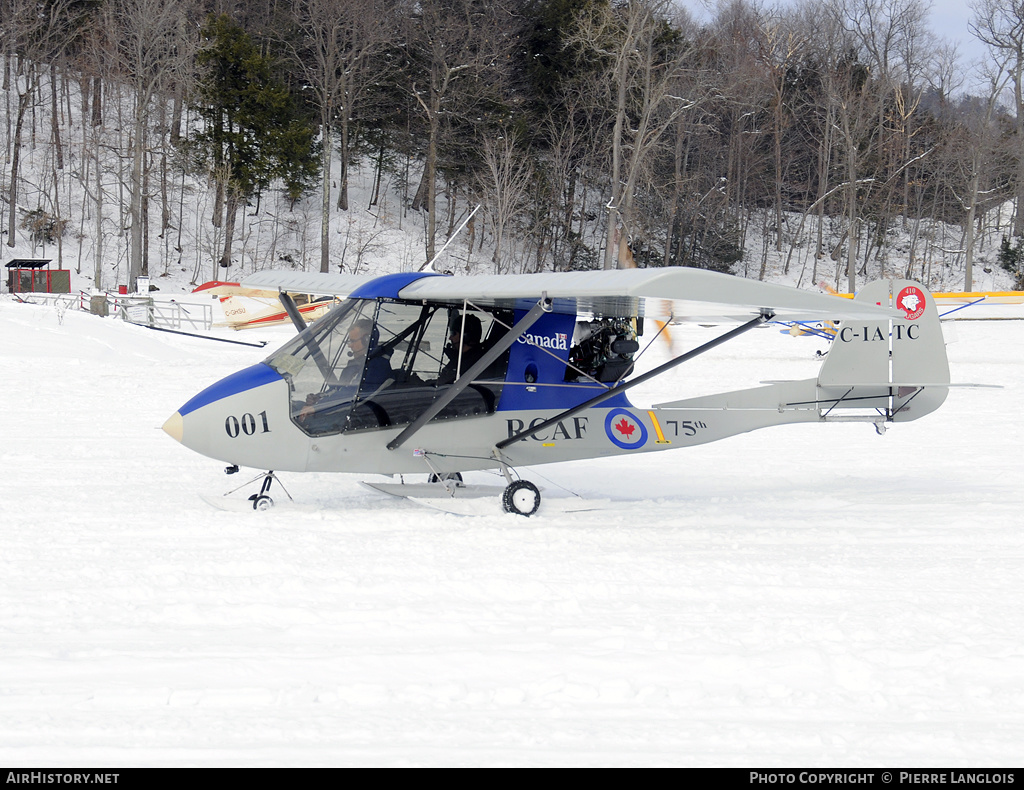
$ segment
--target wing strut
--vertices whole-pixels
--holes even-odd
[[[334,372],[323,353],[318,341],[311,334],[305,342],[318,368],[328,383],[336,383]],[[291,295],[283,290],[279,290],[278,296],[280,301],[299,333],[306,330],[307,326]]]
[[[554,425],[567,418],[592,407],[633,387],[649,380],[760,325],[772,320],[774,312],[765,309],[760,316],[725,334],[665,363],[642,375],[611,388],[584,402],[557,415],[497,443],[495,447],[499,450]]]
[[[409,425],[406,429],[387,445],[388,450],[395,450],[416,433],[466,388],[481,373],[502,354],[545,313],[552,311],[552,302],[545,293],[540,300],[521,320],[472,366],[466,371],[436,400]]]
[[[306,324],[293,299],[290,294],[280,289],[278,296],[286,312],[298,331],[301,332],[306,329]]]

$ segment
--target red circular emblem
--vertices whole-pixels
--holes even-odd
[[[907,286],[900,291],[896,300],[896,307],[903,311],[907,320],[917,320],[924,312],[926,305],[926,298],[921,289],[915,286]]]

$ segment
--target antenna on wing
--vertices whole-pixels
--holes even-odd
[[[480,207],[481,204],[477,204],[452,235],[432,258],[422,265],[418,271],[422,272],[430,266],[436,261],[449,245],[461,232],[466,225],[472,218]]]

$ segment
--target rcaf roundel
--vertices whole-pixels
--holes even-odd
[[[619,408],[610,410],[605,420],[605,428],[606,434],[613,444],[624,449],[635,449],[644,446],[648,437],[647,430],[643,423],[627,410]]]

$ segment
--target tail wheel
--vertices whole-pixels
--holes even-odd
[[[541,498],[539,489],[532,482],[525,480],[517,480],[508,485],[502,494],[502,505],[505,512],[526,516],[530,516],[537,512]]]

